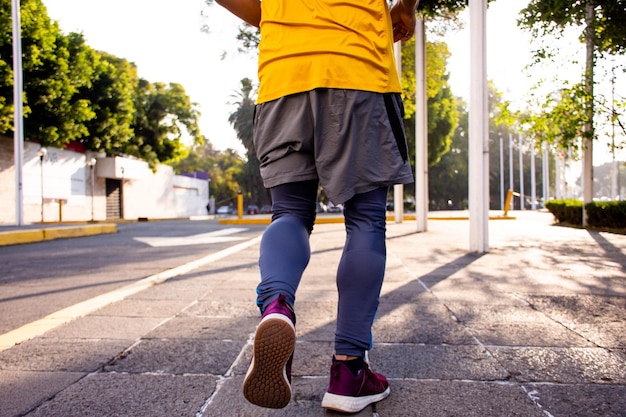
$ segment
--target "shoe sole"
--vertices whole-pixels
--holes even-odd
[[[270,314],[261,321],[255,333],[253,353],[253,358],[243,383],[243,394],[248,401],[259,406],[269,408],[283,408],[290,402],[292,393],[290,383],[286,371],[286,365],[294,350],[295,344],[295,327],[289,318],[281,314]]]
[[[355,413],[362,410],[371,404],[378,402],[389,396],[390,392],[390,388],[388,386],[385,391],[381,393],[367,396],[355,397],[339,395],[326,392],[322,401],[322,407],[326,409],[346,413]]]

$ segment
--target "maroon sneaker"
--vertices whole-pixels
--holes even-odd
[[[329,387],[323,398],[322,403],[323,408],[346,413],[355,413],[360,411],[371,404],[385,399],[390,393],[390,389],[386,377],[381,374],[371,371],[366,363],[357,376],[344,364],[340,362],[334,362],[331,367]]]
[[[295,329],[295,314],[291,308],[286,302],[285,296],[281,294],[279,298],[268,305],[258,326],[255,333],[252,360],[243,383],[243,394],[248,401],[259,406],[269,408],[283,408],[290,402],[292,393],[291,388],[291,365],[296,338]]]

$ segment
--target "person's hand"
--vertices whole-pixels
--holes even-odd
[[[416,4],[410,0],[398,0],[391,8],[390,12],[393,26],[393,30],[394,42],[401,41],[408,41],[414,34],[416,22]]]

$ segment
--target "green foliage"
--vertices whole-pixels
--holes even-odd
[[[261,206],[272,203],[268,190],[265,189],[260,173],[260,167],[253,141],[253,117],[255,105],[255,93],[253,84],[251,79],[245,78],[241,80],[241,90],[235,93],[234,97],[237,101],[233,103],[237,108],[229,115],[229,121],[237,134],[237,136],[246,149],[247,162],[245,166],[245,179],[241,184],[241,190],[244,196],[247,201]]]
[[[64,36],[56,22],[51,21],[41,0],[22,0],[21,6],[24,94],[24,131],[26,139],[38,141],[44,146],[63,148],[71,143],[80,142],[86,149],[113,155],[125,153],[144,158],[154,167],[156,163],[175,160],[184,156],[188,150],[182,139],[190,139],[191,144],[201,141],[198,123],[199,114],[180,84],[153,83],[138,79],[135,66],[125,60],[93,49],[85,44],[83,35],[74,33]],[[13,131],[13,69],[11,0],[0,0],[0,134],[7,134]]]
[[[74,97],[79,88],[88,83],[92,72],[82,55],[80,50],[74,49],[76,40],[63,35],[56,23],[50,21],[43,3],[39,0],[27,0],[22,2],[21,6],[24,95],[24,114],[27,121],[24,127],[25,137],[40,141],[44,146],[49,145],[62,147],[88,134],[84,123],[94,118],[95,114],[87,101]],[[1,15],[0,28],[2,39],[0,43],[0,79],[2,83],[0,87],[1,104],[5,104],[0,110],[2,134],[13,129],[12,113],[13,109],[12,99],[13,93],[11,4],[11,0],[0,0]],[[72,51],[79,53],[72,56]]]
[[[530,124],[549,142],[564,150],[570,147],[576,148],[580,137],[589,140],[594,139],[594,120],[596,99],[593,92],[594,80],[594,69],[598,55],[623,55],[626,50],[626,32],[624,28],[626,21],[626,2],[622,0],[555,0],[549,1],[531,0],[526,8],[522,10],[518,24],[521,28],[529,30],[540,45],[535,52],[535,63],[558,56],[558,51],[552,51],[548,35],[553,35],[559,38],[563,36],[567,28],[580,27],[580,41],[586,45],[586,59],[584,77],[585,83],[568,89],[564,89],[557,103],[548,97],[543,105],[542,114],[534,117]],[[611,118],[615,119],[617,114],[611,113]]]
[[[121,153],[134,138],[132,124],[135,117],[135,108],[134,99],[138,81],[137,74],[135,66],[127,61],[105,53],[95,53],[92,50],[91,57],[94,68],[94,74],[91,86],[79,89],[79,95],[90,101],[96,117],[85,123],[90,135],[80,139],[87,149],[113,154]]]
[[[561,90],[559,94],[551,94],[546,97],[539,114],[527,115],[520,121],[528,127],[528,132],[536,137],[546,141],[557,149],[578,151],[580,138],[588,136],[589,132],[584,129],[586,123],[590,122],[588,113],[585,109],[585,104],[590,99],[589,94],[581,83],[570,88]]]
[[[587,222],[589,226],[599,228],[626,229],[626,201],[611,201],[607,202],[593,202],[585,205],[585,209],[587,217]]]
[[[545,202],[545,208],[549,210],[554,216],[557,222],[566,224],[577,225],[582,224],[582,214],[583,202],[579,200],[566,199],[564,200],[552,200]]]
[[[444,154],[450,150],[451,139],[458,124],[459,116],[455,98],[448,83],[449,75],[446,69],[446,63],[450,55],[447,45],[442,42],[426,42],[426,70],[427,76],[426,83],[428,130],[428,162],[429,166],[436,164]],[[405,129],[407,136],[411,162],[415,160],[415,57],[415,39],[414,38],[402,44],[402,93],[405,110]]]
[[[626,229],[626,201],[595,202],[584,204],[588,227],[612,230],[622,230]],[[578,200],[567,199],[563,200],[551,200],[546,202],[545,206],[554,216],[558,223],[577,226],[582,224],[583,201]]]
[[[151,83],[141,78],[136,91],[135,100],[136,113],[133,128],[135,135],[134,140],[125,147],[125,153],[139,157],[145,160],[152,166],[159,162],[169,162],[185,157],[188,151],[183,142],[185,132],[189,135],[194,143],[198,143],[202,140],[199,133],[198,122],[199,113],[190,102],[183,87],[179,84],[175,83],[166,84],[162,83]]]
[[[418,12],[422,13],[427,16],[442,16],[449,17],[456,14],[467,6],[468,4],[467,0],[420,0],[418,6]]]
[[[626,2],[622,0],[553,0],[549,1],[541,0],[531,0],[526,8],[521,11],[521,17],[518,21],[518,25],[523,28],[529,29],[535,38],[539,39],[548,34],[561,36],[567,27],[578,26],[584,26],[587,9],[587,5],[591,4],[595,11],[594,35],[596,40],[596,50],[600,53],[606,53],[612,55],[624,54],[626,50],[626,32],[624,28],[626,24]],[[538,51],[538,57],[547,55],[545,49]]]
[[[188,155],[184,158],[171,163],[176,173],[207,172],[210,179],[210,195],[216,200],[216,206],[227,204],[230,202],[235,202],[238,192],[241,188],[239,184],[243,182],[245,178],[245,161],[238,155],[236,151],[229,149],[223,152],[215,150],[211,142],[205,139],[204,143],[192,147]]]
[[[459,116],[459,123],[452,137],[450,151],[442,155],[440,161],[429,168],[428,176],[429,198],[429,210],[467,209],[468,193],[468,113],[464,104],[459,98],[456,103]]]

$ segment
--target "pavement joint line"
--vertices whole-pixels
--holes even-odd
[[[550,413],[549,413],[539,401],[540,399],[536,390],[528,390],[524,384],[523,385],[522,383],[521,388],[527,396],[532,403],[539,408],[539,410],[543,412],[547,417],[553,417],[555,416]]]
[[[26,341],[32,339],[73,320],[84,316],[105,306],[124,299],[129,296],[137,293],[150,287],[164,282],[172,278],[186,273],[201,266],[224,258],[259,243],[261,239],[260,235],[249,240],[227,248],[194,261],[189,262],[180,266],[163,271],[120,288],[78,303],[50,314],[42,318],[0,335],[0,352]]]
[[[248,346],[253,346],[254,337],[256,332],[256,328],[254,332],[249,334],[248,339],[246,343],[242,348],[237,356],[224,375],[220,377],[217,382],[215,390],[212,394],[203,405],[198,413],[196,413],[196,417],[203,417],[205,412],[212,403],[221,389],[223,385],[227,380],[232,378],[234,369],[238,366],[241,361]]]

